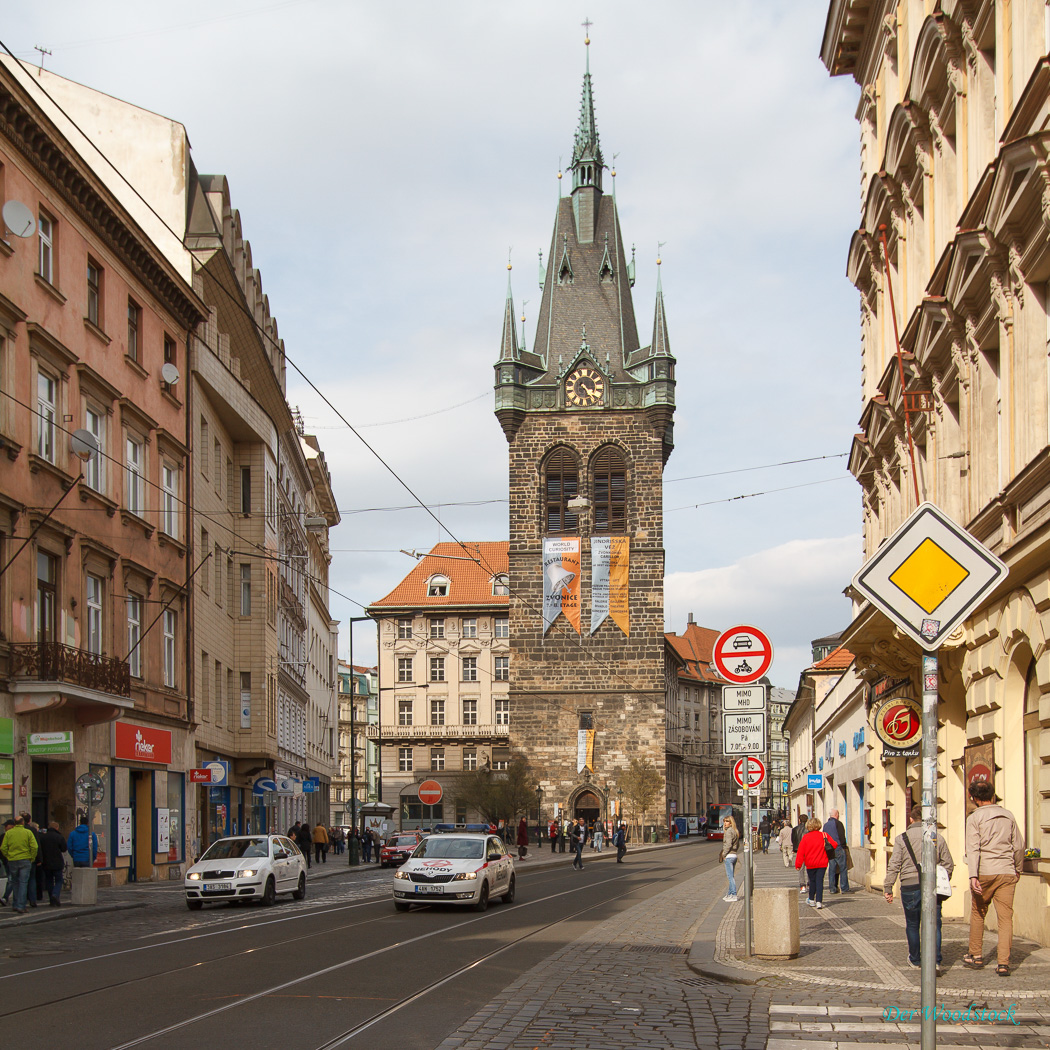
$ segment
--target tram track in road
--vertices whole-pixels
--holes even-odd
[[[328,976],[338,971],[461,929],[498,918],[500,908],[491,913],[481,915],[376,949],[259,991],[114,1046],[109,1050],[132,1050],[253,1003],[286,992],[290,989]],[[627,890],[530,929],[394,1002],[320,1044],[316,1050],[335,1050],[402,1010],[499,956],[553,928],[636,893],[639,887],[632,886]],[[592,882],[514,905],[515,912],[578,893],[594,890],[596,884]],[[601,880],[598,885],[605,885],[652,872],[651,867],[639,868]],[[681,876],[681,871],[675,870],[647,884],[651,887]]]

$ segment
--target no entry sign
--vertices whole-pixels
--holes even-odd
[[[430,806],[436,805],[441,801],[443,794],[442,786],[437,781],[431,780],[426,780],[420,784],[418,791],[418,796],[421,803]]]
[[[749,756],[740,759],[734,764],[733,771],[734,780],[742,787],[758,787],[766,777],[766,766],[758,757]]]
[[[773,649],[770,641],[764,633],[752,626],[740,625],[723,632],[716,641],[713,651],[713,659],[718,672],[729,682],[740,685],[756,681],[768,671],[773,659]]]

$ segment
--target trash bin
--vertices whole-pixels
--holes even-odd
[[[790,888],[755,888],[752,893],[753,928],[753,955],[767,959],[792,959],[798,956],[800,948],[799,899],[796,889]]]
[[[72,905],[97,905],[98,870],[94,868],[82,867],[74,867],[72,873],[71,900]]]

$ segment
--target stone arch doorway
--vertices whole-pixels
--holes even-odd
[[[592,789],[586,788],[579,792],[572,803],[571,810],[573,819],[580,817],[589,825],[601,819],[602,811],[602,806],[600,798]]]

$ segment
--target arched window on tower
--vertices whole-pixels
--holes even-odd
[[[579,494],[579,467],[575,455],[565,447],[553,451],[546,460],[543,471],[545,527],[547,534],[576,532],[579,525],[578,510],[569,510],[567,503]]]
[[[626,528],[626,466],[624,456],[618,448],[609,446],[600,450],[591,463],[594,514],[594,532],[624,532]]]

